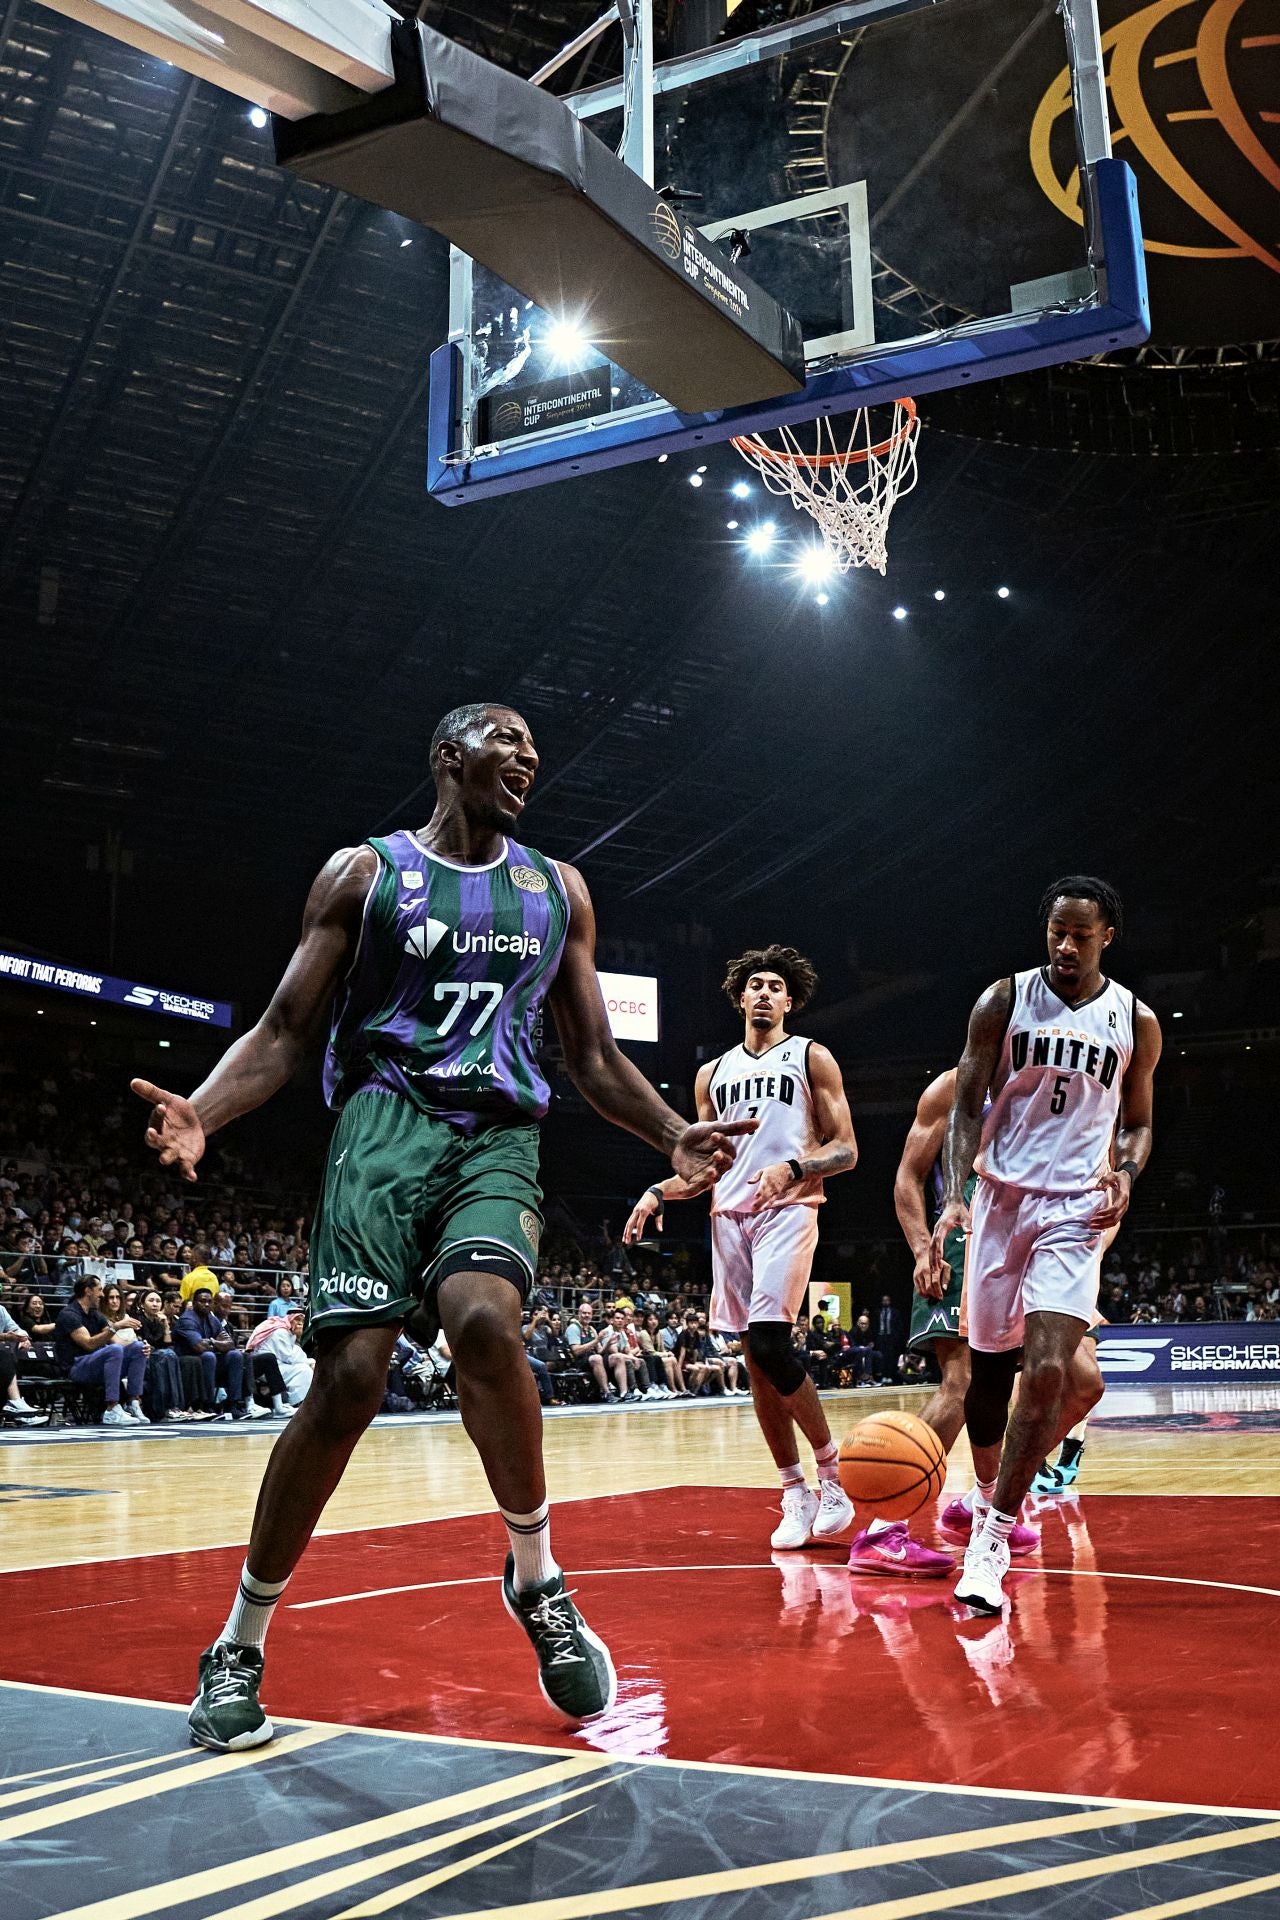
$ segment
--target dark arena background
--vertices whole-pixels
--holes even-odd
[[[668,0],[606,16],[586,0],[327,0],[0,2],[0,1890],[3,1919],[656,1915],[669,1920],[1145,1920],[1280,1913],[1280,1743],[1270,1699],[1280,1635],[1280,883],[1277,628],[1280,24],[1265,0],[1099,0],[1095,16],[1114,152],[1136,179],[1152,320],[1147,342],[919,392],[919,482],[892,514],[887,570],[839,570],[715,429],[656,454],[446,509],[428,490],[428,417],[463,268],[438,233],[277,165],[268,111],[225,63],[266,61],[279,112],[313,37],[412,21],[562,98],[657,64],[650,182],[687,224],[866,181],[875,341],[963,340],[1013,285],[1068,311],[1090,269],[1063,28],[1053,4],[829,7],[806,40],[803,0]],[[713,1274],[708,1202],[675,1203],[627,1245],[631,1210],[671,1163],[591,1109],[571,1030],[541,1026],[543,1231],[522,1334],[536,1360],[555,1558],[618,1674],[605,1711],[558,1719],[498,1588],[508,1534],[460,1414],[457,1367],[419,1322],[393,1354],[380,1405],[275,1612],[262,1689],[277,1738],[226,1752],[188,1743],[197,1658],[223,1628],[271,1450],[308,1431],[311,1368],[279,1303],[316,1306],[310,1244],[334,1119],[322,1100],[323,1007],[290,1084],[214,1137],[191,1185],[148,1150],[134,1076],[186,1097],[260,1018],[293,951],[311,882],[334,850],[429,823],[435,724],[470,702],[514,709],[541,760],[515,840],[579,869],[594,901],[605,1010],[623,1053],[686,1121],[699,1069],[743,1040],[720,983],[733,956],[778,942],[810,956],[819,986],[789,1026],[835,1056],[857,1139],[857,1167],[830,1181],[793,1347],[837,1441],[870,1413],[921,1415],[940,1377],[932,1350],[909,1347],[914,1259],[895,1212],[895,1177],[920,1095],[962,1056],[970,1008],[992,982],[1047,960],[1038,902],[1055,875],[1101,875],[1123,900],[1123,933],[1103,965],[1160,1020],[1151,1156],[1100,1271],[1100,1402],[1021,1512],[1029,1537],[994,1616],[956,1601],[972,1450],[961,1431],[942,1492],[909,1522],[937,1577],[909,1577],[842,1534],[775,1547],[782,1494],[735,1345],[707,1345]],[[124,1327],[153,1287],[172,1329],[206,1281],[225,1329],[215,1356],[147,1360],[137,1419],[118,1412],[53,1329],[87,1278]],[[842,242],[824,212],[793,246],[755,235],[742,265],[806,323]],[[795,43],[719,88],[661,91],[662,65],[795,27]],[[564,400],[580,365],[514,315],[517,392]],[[625,1324],[607,1369],[567,1335],[620,1300]],[[632,164],[621,110],[589,124]]]

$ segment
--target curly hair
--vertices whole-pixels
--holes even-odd
[[[1059,898],[1082,899],[1094,902],[1098,907],[1107,926],[1114,928],[1117,939],[1123,935],[1123,906],[1119,895],[1109,884],[1095,876],[1076,874],[1060,877],[1047,888],[1041,900],[1039,910],[1039,923],[1043,929],[1047,926],[1054,904]]]
[[[796,1012],[800,1011],[811,999],[818,983],[818,975],[811,962],[794,947],[774,944],[763,948],[749,950],[729,962],[722,988],[733,1007],[738,1010],[741,997],[752,973],[768,971],[780,975],[785,981]]]

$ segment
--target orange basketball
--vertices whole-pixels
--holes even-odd
[[[873,1518],[888,1520],[907,1519],[938,1498],[946,1477],[946,1456],[934,1430],[910,1413],[881,1411],[861,1421],[844,1437],[839,1450],[839,1476],[847,1496],[859,1507],[870,1509]]]

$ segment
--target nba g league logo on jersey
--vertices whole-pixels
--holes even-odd
[[[1089,1038],[1059,1031],[1049,1032],[1039,1031],[1033,1036],[1025,1030],[1014,1032],[1010,1038],[1012,1070],[1016,1072],[1028,1066],[1061,1068],[1071,1071],[1082,1071],[1108,1088],[1112,1086],[1120,1064],[1120,1055],[1110,1045],[1103,1049]]]

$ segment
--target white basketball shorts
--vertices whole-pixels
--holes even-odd
[[[1089,1325],[1096,1323],[1101,1261],[1106,1235],[1093,1221],[1106,1199],[1100,1191],[1045,1196],[979,1179],[971,1208],[972,1229],[966,1247],[964,1315],[969,1345],[980,1352],[1005,1352],[1023,1345],[1025,1313],[1042,1310],[1070,1315]]]
[[[818,1236],[817,1207],[795,1203],[754,1213],[722,1212],[712,1215],[712,1249],[713,1281],[710,1326],[718,1332],[740,1333],[754,1321],[781,1321],[793,1323],[804,1302]]]

